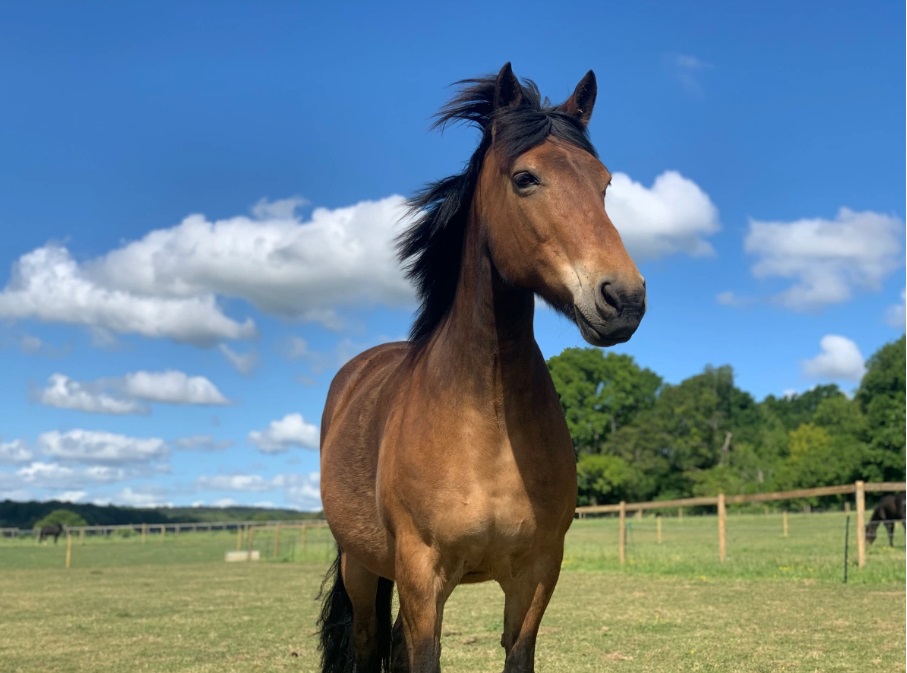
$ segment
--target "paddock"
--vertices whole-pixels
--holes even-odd
[[[896,536],[894,548],[873,545],[861,570],[852,555],[850,581],[842,584],[841,559],[846,511],[790,514],[785,538],[781,512],[738,512],[732,507],[728,513],[729,551],[724,563],[713,553],[717,516],[664,517],[660,544],[654,515],[629,519],[625,565],[618,564],[618,518],[576,520],[568,535],[562,578],[543,622],[537,669],[555,673],[617,671],[628,673],[702,671],[750,673],[834,671],[904,670],[905,632],[905,548],[903,535]],[[89,536],[73,543],[71,569],[64,568],[65,545],[36,545],[32,539],[0,539],[0,572],[3,578],[4,628],[0,636],[0,670],[82,672],[121,670],[192,673],[232,671],[317,671],[316,594],[334,551],[328,529],[308,529],[304,545],[300,528],[281,527],[275,553],[276,526],[256,529],[250,543],[263,556],[258,563],[226,563],[224,553],[250,544],[235,531],[182,532],[178,535],[133,535]],[[500,639],[502,594],[493,583],[458,587],[445,610],[443,670],[452,673],[501,670],[503,663]]]

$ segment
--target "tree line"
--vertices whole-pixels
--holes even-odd
[[[0,502],[0,528],[11,527],[27,529],[53,523],[61,523],[68,526],[93,525],[161,524],[252,521],[284,521],[317,518],[321,514],[287,509],[248,507],[242,506],[222,507],[172,507],[138,508],[109,505],[84,504],[55,501],[38,501],[20,502],[5,500]]]
[[[577,463],[580,505],[646,501],[728,493],[740,494],[869,481],[903,481],[905,476],[905,337],[881,347],[867,362],[866,372],[852,398],[835,385],[819,385],[801,394],[767,397],[759,402],[735,385],[731,366],[710,367],[674,386],[652,371],[637,365],[631,356],[589,348],[570,348],[547,361],[573,440]]]

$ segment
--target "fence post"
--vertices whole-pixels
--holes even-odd
[[[142,523],[141,532],[141,541],[144,545],[146,541],[147,529],[148,528],[147,523]]]
[[[788,520],[788,513],[786,510],[782,512],[783,533],[783,537],[787,539],[789,531]]]
[[[72,548],[72,535],[67,531],[67,543],[65,563],[65,568],[68,570],[71,564]]]
[[[725,493],[719,493],[718,498],[718,515],[719,537],[719,561],[724,562],[726,558],[726,516]]]
[[[656,519],[657,544],[661,545],[662,541],[662,518],[660,514],[656,514]]]
[[[863,569],[866,559],[865,536],[865,498],[864,483],[862,480],[858,480],[855,485],[856,514],[857,520],[856,526],[858,559],[858,567]]]
[[[619,561],[620,565],[624,565],[626,560],[626,505],[625,501],[620,501],[619,506]]]

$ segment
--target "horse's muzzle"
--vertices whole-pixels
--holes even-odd
[[[610,346],[628,341],[637,329],[646,311],[646,283],[641,277],[631,282],[624,282],[611,278],[602,278],[595,287],[594,297],[593,301],[584,301],[574,306],[575,320],[584,339],[595,346]]]

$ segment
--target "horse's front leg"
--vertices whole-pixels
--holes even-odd
[[[405,540],[398,537],[396,561],[396,578],[403,637],[408,656],[409,673],[440,673],[440,639],[444,605],[456,583],[441,566],[439,552],[416,539]]]
[[[536,639],[542,618],[552,595],[558,579],[563,553],[563,546],[561,545],[536,558],[511,580],[500,582],[505,594],[504,630],[501,641],[506,653],[504,673],[534,673],[534,667]]]

